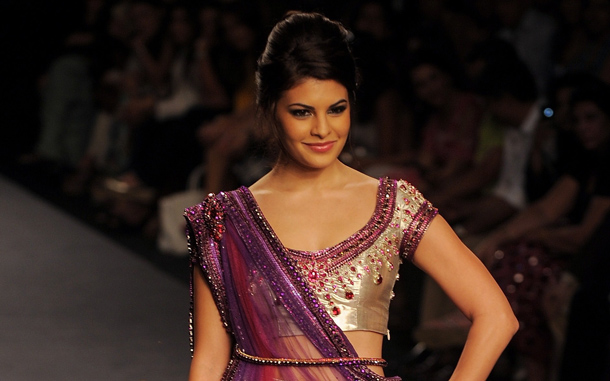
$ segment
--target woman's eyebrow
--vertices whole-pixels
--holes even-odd
[[[307,109],[313,110],[315,108],[312,106],[300,103],[296,102],[298,103],[293,103],[288,105],[288,107],[297,106]],[[332,108],[337,106],[343,103],[347,103],[347,100],[343,99],[340,100],[330,105],[329,108]]]
[[[329,106],[331,107],[328,108],[332,108],[337,106],[343,103],[347,103],[347,100],[343,99],[340,100],[336,102]]]
[[[307,109],[313,110],[314,108],[313,106],[305,105],[307,104],[297,103],[291,103],[293,104],[289,104],[288,107],[297,106]]]

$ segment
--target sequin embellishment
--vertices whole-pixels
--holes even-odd
[[[391,272],[394,268],[392,257],[398,255],[399,240],[380,235],[389,228],[392,229],[393,209],[395,205],[395,198],[389,195],[393,195],[394,183],[388,181],[383,183],[378,190],[378,201],[374,214],[366,226],[341,243],[328,249],[312,252],[287,249],[291,256],[296,262],[308,283],[328,312],[335,317],[341,314],[341,307],[336,304],[343,304],[343,300],[352,301],[355,297],[354,289],[360,289],[360,282],[369,282],[379,286],[384,280],[384,272]],[[373,250],[367,251],[368,247]]]
[[[218,201],[213,193],[207,195],[204,203],[203,218],[211,233],[215,241],[219,242],[222,238],[225,231],[224,220],[224,212],[222,204],[218,202]]]

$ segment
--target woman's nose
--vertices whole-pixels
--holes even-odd
[[[330,123],[329,123],[327,115],[323,115],[316,118],[315,119],[314,124],[312,127],[311,134],[318,137],[323,138],[329,135],[331,131]]]

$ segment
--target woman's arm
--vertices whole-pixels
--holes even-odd
[[[414,255],[414,263],[434,279],[461,310],[472,322],[466,343],[456,368],[450,380],[485,380],[508,343],[518,328],[518,323],[510,306],[500,288],[481,262],[459,239],[448,224],[441,216],[437,216],[432,222],[423,237]]]
[[[579,224],[554,227],[540,229],[527,234],[525,237],[539,242],[543,244],[551,250],[562,253],[575,253],[586,244],[597,229],[607,214],[610,209],[610,197],[605,197],[597,196],[592,199],[583,218]]]
[[[442,210],[442,206],[452,201],[463,197],[468,196],[480,191],[497,177],[502,164],[502,146],[497,146],[488,149],[482,159],[474,166],[463,174],[454,177],[444,184],[437,190],[427,194],[427,198],[438,208]]]
[[[579,183],[573,178],[567,175],[560,178],[546,194],[544,197],[521,212],[516,216],[489,234],[485,240],[475,250],[478,256],[488,265],[493,261],[493,254],[501,244],[524,237],[528,233],[553,223],[566,214],[572,206],[579,190]]]
[[[193,319],[194,341],[194,350],[190,368],[189,381],[214,380],[220,380],[229,362],[231,351],[231,340],[221,321],[220,315],[214,301],[212,294],[208,285],[204,279],[201,269],[195,268],[193,275],[193,285],[194,301]]]

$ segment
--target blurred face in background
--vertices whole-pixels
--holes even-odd
[[[591,0],[589,4],[585,9],[584,14],[584,25],[590,37],[594,38],[599,37],[604,37],[606,33],[610,30],[610,0]]]
[[[110,17],[107,28],[107,31],[110,36],[124,42],[128,41],[131,33],[129,8],[128,5],[120,3],[120,4],[115,5],[111,8]]]
[[[419,99],[433,107],[438,108],[442,107],[448,103],[453,88],[450,76],[432,64],[422,64],[414,68],[411,72],[411,78],[415,94]]]
[[[360,8],[355,24],[355,29],[373,36],[377,40],[383,40],[389,33],[386,21],[383,7],[379,4],[374,2],[366,3]]]
[[[528,8],[527,1],[523,0],[496,0],[495,12],[502,25],[505,27],[511,28],[516,27],[519,23],[524,14]]]
[[[428,0],[419,2],[420,12],[424,18],[428,19],[435,20],[441,19],[445,8],[442,0]]]
[[[217,34],[219,21],[219,12],[216,8],[207,6],[203,6],[198,13],[198,19],[200,30],[200,36],[209,40],[213,41],[217,38]]]
[[[240,20],[238,16],[231,13],[226,13],[222,19],[222,24],[226,41],[233,47],[239,51],[245,52],[253,48],[255,40],[255,33],[250,27]]]
[[[587,151],[596,151],[607,146],[610,138],[610,119],[593,101],[583,101],[575,104],[573,108],[574,123],[575,131]]]
[[[571,25],[577,25],[581,20],[582,15],[583,11],[583,7],[582,0],[561,0],[559,7],[560,14],[564,21]]]
[[[174,42],[180,45],[185,45],[193,40],[194,34],[194,26],[191,21],[187,13],[187,10],[183,8],[178,8],[172,11],[170,26],[169,26],[171,35]]]
[[[161,23],[163,14],[161,10],[147,3],[134,3],[131,8],[131,19],[133,27],[133,30],[135,37],[147,41],[158,33]]]

